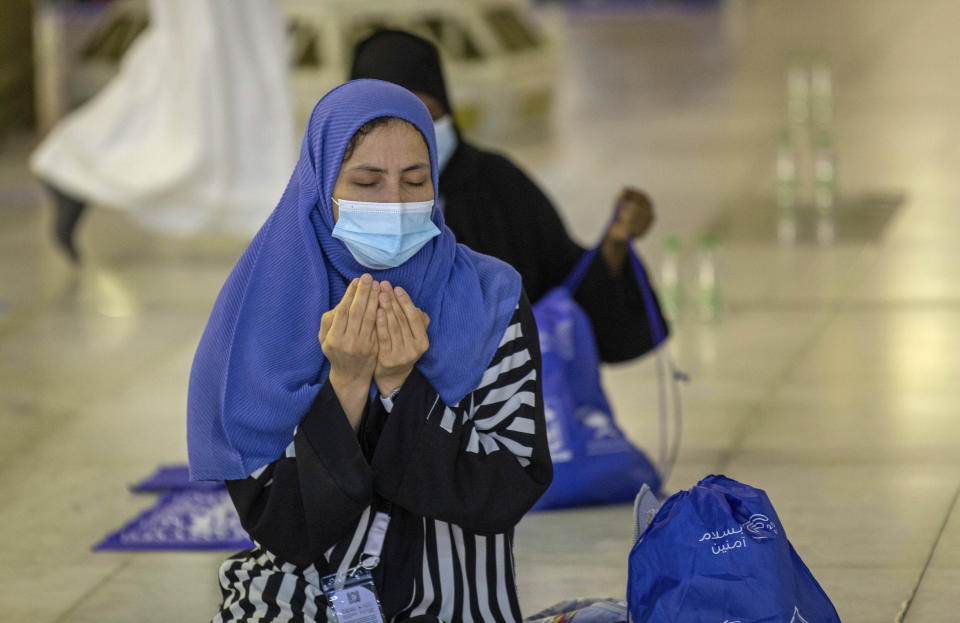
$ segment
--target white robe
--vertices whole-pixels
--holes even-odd
[[[117,76],[97,96],[59,122],[32,155],[31,168],[38,177],[85,202],[125,210],[145,228],[162,233],[183,234],[218,230],[247,236],[256,231],[276,204],[291,173],[295,158],[292,112],[287,74],[285,25],[276,5],[268,0],[150,0],[150,25],[126,54]]]

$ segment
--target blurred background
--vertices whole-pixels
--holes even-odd
[[[319,97],[346,78],[353,44],[380,26],[404,27],[436,42],[442,53],[456,117],[469,139],[509,154],[553,199],[573,236],[586,246],[598,239],[620,186],[644,188],[655,203],[656,224],[638,246],[674,327],[668,349],[692,379],[684,388],[684,419],[679,458],[665,488],[668,493],[689,487],[708,474],[721,472],[768,491],[791,540],[846,621],[956,621],[960,580],[960,423],[956,406],[960,360],[960,280],[956,279],[960,153],[960,5],[950,0],[608,0],[519,2],[500,0],[282,0],[296,149],[308,114]],[[50,241],[51,203],[27,165],[31,152],[50,129],[109,82],[150,21],[147,4],[134,1],[4,0],[0,34],[0,500],[0,523],[8,535],[0,565],[0,616],[5,622],[207,620],[218,604],[217,565],[229,552],[93,552],[90,547],[156,501],[127,490],[161,464],[184,463],[186,386],[192,356],[218,289],[250,238],[218,231],[163,235],[142,227],[121,210],[91,210],[78,236],[84,260],[74,265]],[[516,557],[521,604],[527,614],[565,598],[622,596],[632,532],[631,508],[614,506],[530,514],[518,528]],[[648,359],[603,368],[604,383],[620,424],[635,443],[655,456],[661,438],[656,371]]]

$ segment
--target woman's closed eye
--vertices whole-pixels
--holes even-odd
[[[383,175],[371,174],[366,174],[355,177],[349,180],[349,183],[354,186],[362,188],[371,188],[380,184],[383,179]]]
[[[378,186],[383,180],[382,176],[371,177],[367,176],[350,180],[351,185],[362,188],[372,188]],[[417,176],[419,177],[404,178],[401,180],[404,185],[412,187],[422,187],[429,181],[428,178]]]

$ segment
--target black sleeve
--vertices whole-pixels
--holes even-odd
[[[598,252],[574,297],[590,318],[600,358],[604,362],[612,363],[630,360],[649,352],[654,347],[654,331],[648,315],[641,290],[629,259],[618,277],[613,276],[602,255]],[[664,336],[669,335],[669,329],[655,293],[651,291],[657,320]]]
[[[326,382],[296,431],[292,446],[283,457],[246,479],[227,481],[227,488],[237,509],[243,526],[254,540],[285,561],[300,565],[306,565],[320,560],[324,552],[351,533],[364,509],[371,503],[373,494],[373,473],[362,453],[356,437],[331,386]]]
[[[540,351],[531,306],[524,296],[479,388],[454,406],[444,405],[426,379],[416,369],[403,386],[386,421],[372,460],[377,493],[416,514],[449,522],[477,532],[499,533],[511,530],[549,486],[553,473],[546,436],[542,396]]]

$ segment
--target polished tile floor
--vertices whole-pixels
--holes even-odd
[[[671,352],[694,380],[685,390],[686,419],[680,457],[667,489],[687,488],[709,473],[724,473],[768,491],[797,550],[827,591],[845,622],[907,621],[911,623],[960,621],[960,417],[960,280],[955,267],[960,260],[960,62],[960,5],[950,0],[729,0],[716,11],[544,16],[562,36],[560,89],[555,131],[550,141],[505,146],[555,197],[570,226],[585,243],[597,236],[618,186],[628,182],[647,188],[658,204],[657,228],[640,246],[654,271],[661,261],[661,238],[674,234],[682,241],[686,305],[676,320]],[[45,237],[49,214],[24,165],[33,137],[9,140],[0,152],[0,524],[7,536],[0,557],[0,620],[14,622],[203,621],[217,602],[216,566],[225,553],[93,554],[89,546],[151,503],[127,493],[126,486],[162,463],[185,459],[184,409],[189,362],[215,294],[243,245],[221,239],[163,240],[145,234],[108,209],[93,211],[80,239],[88,260],[76,271],[55,253]],[[770,222],[776,141],[786,116],[785,71],[790,50],[827,50],[833,66],[839,209],[866,197],[896,197],[898,207],[878,233],[838,238],[832,246],[777,244],[776,231],[744,232],[721,226],[717,256],[723,311],[715,322],[699,321],[696,305],[697,240],[720,223]],[[622,595],[632,526],[628,507],[531,514],[518,528],[516,555],[523,607],[529,613],[566,597]],[[603,371],[621,423],[636,441],[655,455],[658,443],[653,365],[644,361]]]

